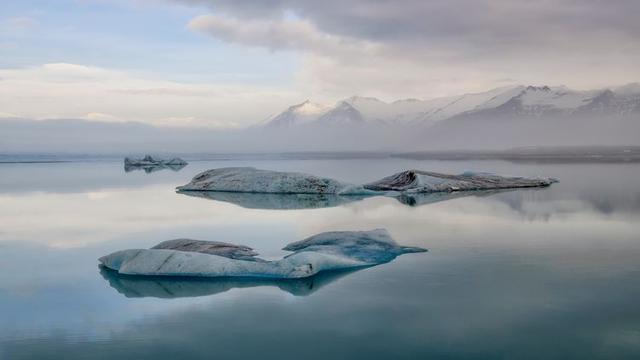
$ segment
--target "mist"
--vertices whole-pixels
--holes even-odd
[[[134,122],[118,123],[78,120],[47,120],[1,119],[0,152],[9,153],[123,154],[138,153],[195,153],[322,152],[356,151],[389,152],[444,150],[503,150],[516,147],[535,146],[617,146],[640,145],[640,122],[636,116],[582,117],[503,117],[478,114],[461,116],[426,127],[414,126],[391,126],[382,124],[375,126],[360,125],[319,127],[312,125],[286,129],[275,129],[260,127],[230,130],[200,128],[160,127]]]

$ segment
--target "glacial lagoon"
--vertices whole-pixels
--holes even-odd
[[[626,163],[537,163],[533,162],[408,160],[395,158],[251,160],[245,157],[214,161],[192,161],[180,171],[124,172],[121,159],[86,160],[81,162],[0,164],[0,359],[101,359],[108,358],[173,359],[178,357],[236,359],[325,359],[504,358],[533,359],[573,358],[628,359],[640,357],[640,217],[640,166]],[[168,239],[191,238],[248,245],[269,261],[286,256],[285,245],[322,232],[386,228],[398,244],[429,249],[426,253],[405,254],[379,266],[321,274],[305,279],[207,279],[123,276],[98,266],[98,257],[127,248],[148,248]],[[378,196],[357,198],[315,196],[200,193],[182,194],[174,190],[203,170],[231,166],[253,166],[257,168],[317,174],[350,183],[362,183],[410,168],[456,174],[467,170],[556,178],[560,181],[548,188],[435,194],[395,198]]]

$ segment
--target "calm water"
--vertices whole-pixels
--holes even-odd
[[[213,358],[223,359],[266,358],[342,359],[489,358],[529,359],[552,358],[640,358],[640,166],[631,164],[522,164],[494,161],[460,162],[367,159],[361,160],[212,161],[194,162],[180,171],[124,172],[120,162],[0,164],[0,359],[52,358],[65,359],[106,358],[138,359]],[[328,230],[361,230],[387,228],[399,244],[429,248],[427,253],[403,255],[390,263],[350,273],[330,274],[309,280],[289,282],[248,282],[225,280],[161,280],[115,277],[98,269],[97,258],[118,249],[150,247],[163,240],[182,237],[247,244],[269,259],[281,257],[283,245]],[[260,168],[303,171],[353,182],[369,181],[408,168],[450,172],[477,170],[522,175],[554,176],[561,181],[550,188],[452,197],[426,197],[411,206],[392,198],[375,197],[316,209],[324,203],[306,202],[301,209],[264,209],[268,207],[297,207],[292,199],[208,199],[177,194],[172,190],[203,169],[251,164]]]

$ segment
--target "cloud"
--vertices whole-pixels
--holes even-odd
[[[358,92],[378,93],[388,97],[411,96],[425,97],[480,90],[500,85],[501,78],[523,83],[562,83],[579,88],[597,87],[623,83],[640,78],[640,24],[637,20],[640,3],[634,0],[602,1],[545,0],[539,1],[509,0],[393,1],[389,0],[371,1],[361,0],[347,1],[328,0],[320,2],[311,0],[234,1],[228,0],[173,0],[183,3],[209,7],[213,14],[196,17],[189,24],[190,29],[203,32],[222,41],[277,50],[300,51],[304,59],[299,77],[325,93],[338,90],[343,94]]]
[[[255,123],[293,104],[308,98],[321,102],[330,102],[353,95],[374,96],[387,100],[409,97],[426,98],[479,91],[510,84],[564,84],[574,88],[598,88],[640,80],[640,23],[636,18],[640,10],[640,2],[633,0],[602,1],[598,0],[452,0],[446,1],[392,0],[324,0],[162,0],[192,6],[187,15],[202,13],[186,23],[187,28],[226,43],[269,50],[248,52],[261,64],[271,64],[281,59],[270,54],[281,50],[293,59],[290,67],[282,66],[284,72],[291,71],[283,82],[261,86],[248,84],[259,69],[252,69],[250,78],[241,80],[206,74],[186,77],[200,83],[185,83],[178,62],[165,76],[183,79],[179,82],[162,79],[164,73],[154,78],[129,71],[71,63],[53,63],[40,59],[28,61],[39,66],[0,69],[0,112],[28,118],[72,117],[87,118],[87,114],[107,114],[115,119],[138,120],[150,123],[220,126]],[[15,50],[26,44],[20,39],[20,31],[37,25],[36,18],[18,17],[0,19],[0,35],[10,34],[0,41],[0,49]],[[135,44],[145,53],[157,54],[156,43]],[[149,30],[156,42],[173,41],[154,28]],[[162,61],[152,55],[147,59],[143,54],[137,63]],[[185,57],[196,56],[191,47],[184,47]],[[211,69],[229,60],[221,55]],[[65,59],[74,59],[73,51],[65,52]],[[162,28],[168,32],[182,30]],[[213,83],[202,83],[204,77]],[[208,72],[208,65],[199,70]]]
[[[203,15],[195,18],[187,25],[191,29],[205,33],[223,41],[251,46],[263,47],[272,50],[295,50],[306,51],[326,55],[342,55],[349,52],[358,51],[359,53],[373,51],[376,46],[372,43],[333,35],[319,31],[314,25],[307,21],[295,20],[254,20],[248,21],[235,18],[213,15]]]
[[[201,84],[181,83],[157,79],[150,79],[123,71],[92,66],[64,63],[53,63],[37,66],[14,69],[0,69],[0,115],[35,119],[54,118],[73,118],[104,121],[140,121],[155,125],[172,126],[235,127],[256,122],[290,104],[299,100],[301,95],[292,90],[261,86],[229,84]]]
[[[229,0],[174,0],[183,3],[209,6],[213,11],[252,21],[258,19],[281,19],[292,13],[313,24],[324,33],[386,43],[441,43],[454,41],[472,44],[501,46],[524,42],[529,44],[553,41],[545,35],[550,31],[562,36],[561,31],[576,37],[582,34],[609,31],[633,37],[640,35],[640,28],[635,17],[640,9],[640,3],[634,0],[620,0],[609,2],[594,0],[575,1],[571,0],[545,0],[533,2],[524,0],[460,0],[438,1],[408,0],[353,1],[329,0],[321,2],[310,0],[235,1]]]
[[[95,112],[92,112],[87,114],[82,118],[84,118],[88,120],[106,122],[122,122],[126,121],[126,120],[111,114],[107,114]]]
[[[7,30],[12,30],[16,31],[25,30],[33,27],[37,25],[37,20],[31,17],[21,16],[17,17],[11,17],[0,21],[2,27]]]

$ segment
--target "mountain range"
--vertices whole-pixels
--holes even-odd
[[[356,125],[428,127],[456,118],[483,115],[543,118],[543,117],[596,116],[631,116],[640,114],[640,83],[632,83],[627,85],[610,89],[604,89],[580,91],[570,89],[564,86],[511,86],[498,88],[484,92],[437,98],[429,100],[409,99],[398,100],[390,103],[371,97],[354,96],[332,105],[314,103],[308,100],[304,102],[290,107],[261,125],[264,129],[288,129],[298,127],[306,127],[347,126]]]
[[[561,86],[509,86],[478,93],[438,98],[429,100],[405,99],[387,103],[376,98],[355,96],[330,105],[319,104],[309,101],[294,105],[264,122],[244,129],[223,130],[218,129],[179,127],[161,127],[133,122],[117,123],[71,119],[43,120],[15,119],[0,119],[0,152],[72,152],[99,153],[112,152],[141,153],[159,151],[166,152],[219,152],[371,151],[494,150],[531,146],[624,146],[640,145],[640,84],[635,83],[606,89],[580,91]]]

